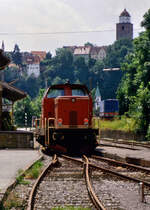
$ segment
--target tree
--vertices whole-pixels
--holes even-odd
[[[45,89],[40,89],[37,97],[32,101],[31,102],[32,109],[33,111],[33,115],[37,117],[38,118],[40,118],[41,113],[42,101],[43,96],[45,91]]]
[[[84,57],[79,56],[81,57],[76,57],[74,60],[74,70],[75,80],[78,80],[82,83],[86,84],[88,79],[88,67],[85,61]]]
[[[10,82],[18,78],[18,67],[7,67],[9,68],[5,69],[4,74],[5,81],[9,83]]]
[[[144,27],[146,27],[144,28],[148,31],[146,32],[150,32],[150,9],[144,14],[143,18],[144,17],[143,21],[141,22],[141,26]]]
[[[124,60],[126,55],[130,52],[132,52],[133,46],[132,41],[129,39],[120,39],[122,40],[115,41],[113,45],[111,45],[107,48],[107,52],[106,57],[104,60],[105,66],[105,68],[120,68],[121,66],[121,64]]]
[[[56,50],[56,55],[55,60],[57,64],[57,69],[56,69],[59,74],[59,76],[63,79],[70,79],[68,80],[73,81],[73,55],[71,51],[67,49],[61,48]]]
[[[27,115],[27,126],[31,126],[32,121],[32,117],[34,114],[31,104],[31,99],[28,95],[26,98],[22,100],[15,103],[14,108],[14,112],[15,124],[20,127],[24,127],[25,125],[25,112]]]
[[[46,59],[49,60],[52,58],[52,55],[50,51],[47,53],[46,54]]]
[[[144,19],[141,24],[141,25],[145,27],[146,31],[140,34],[140,36],[134,40],[134,49],[133,53],[128,56],[127,60],[123,65],[122,67],[125,72],[125,76],[122,81],[121,85],[118,91],[118,98],[123,109],[122,112],[128,111],[128,115],[136,120],[136,130],[141,132],[148,138],[146,139],[150,139],[150,35],[150,10],[148,10],[148,12],[144,14]],[[123,106],[123,103],[125,104],[127,101],[127,106]],[[124,102],[122,102],[122,101],[123,96],[125,98]]]
[[[12,54],[12,58],[13,62],[14,63],[20,67],[22,64],[22,54],[20,52],[19,46],[16,44],[15,43],[14,49]]]
[[[93,44],[89,42],[88,42],[84,44],[85,47],[89,47],[87,46],[93,47]]]

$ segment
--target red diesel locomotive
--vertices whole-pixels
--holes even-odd
[[[66,84],[53,85],[49,88],[47,90],[43,98],[42,103],[42,114],[41,118],[37,124],[37,140],[40,144],[49,149],[56,151],[60,151],[64,153],[69,152],[71,153],[76,152],[82,153],[89,152],[93,151],[96,146],[96,136],[99,132],[98,129],[92,127],[92,117],[93,111],[92,98],[89,91],[85,85],[75,84],[66,83]]]

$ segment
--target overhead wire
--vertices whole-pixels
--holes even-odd
[[[23,35],[52,35],[67,34],[75,34],[79,33],[77,34],[88,33],[95,33],[110,32],[114,32],[112,31],[116,32],[115,31],[114,29],[107,29],[105,30],[93,30],[77,31],[63,31],[47,32],[0,32],[0,37],[1,35],[5,36],[3,35],[9,36],[10,34],[10,36],[14,35],[18,36]],[[136,28],[138,29],[134,29],[134,31],[139,31],[143,29],[140,28]]]

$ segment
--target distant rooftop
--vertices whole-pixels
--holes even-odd
[[[36,55],[38,55],[39,56],[41,61],[44,59],[45,59],[46,55],[46,51],[31,51],[31,54]]]

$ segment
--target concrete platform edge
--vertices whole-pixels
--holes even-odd
[[[6,201],[9,194],[16,185],[17,184],[17,180],[15,179],[7,188],[5,192],[3,194],[2,192],[2,197],[0,199],[0,207],[1,209],[1,205],[2,207],[5,201]],[[25,172],[31,168],[34,164],[35,162],[43,159],[43,155],[41,153],[40,156],[31,163],[24,169],[23,168],[23,172],[19,175],[24,177],[25,176]]]
[[[113,154],[105,152],[106,153],[102,153],[103,157],[109,158],[113,158],[112,159],[128,163],[138,165],[144,167],[150,167],[150,160],[146,160],[142,158],[131,157],[127,156],[124,158],[116,154]]]

